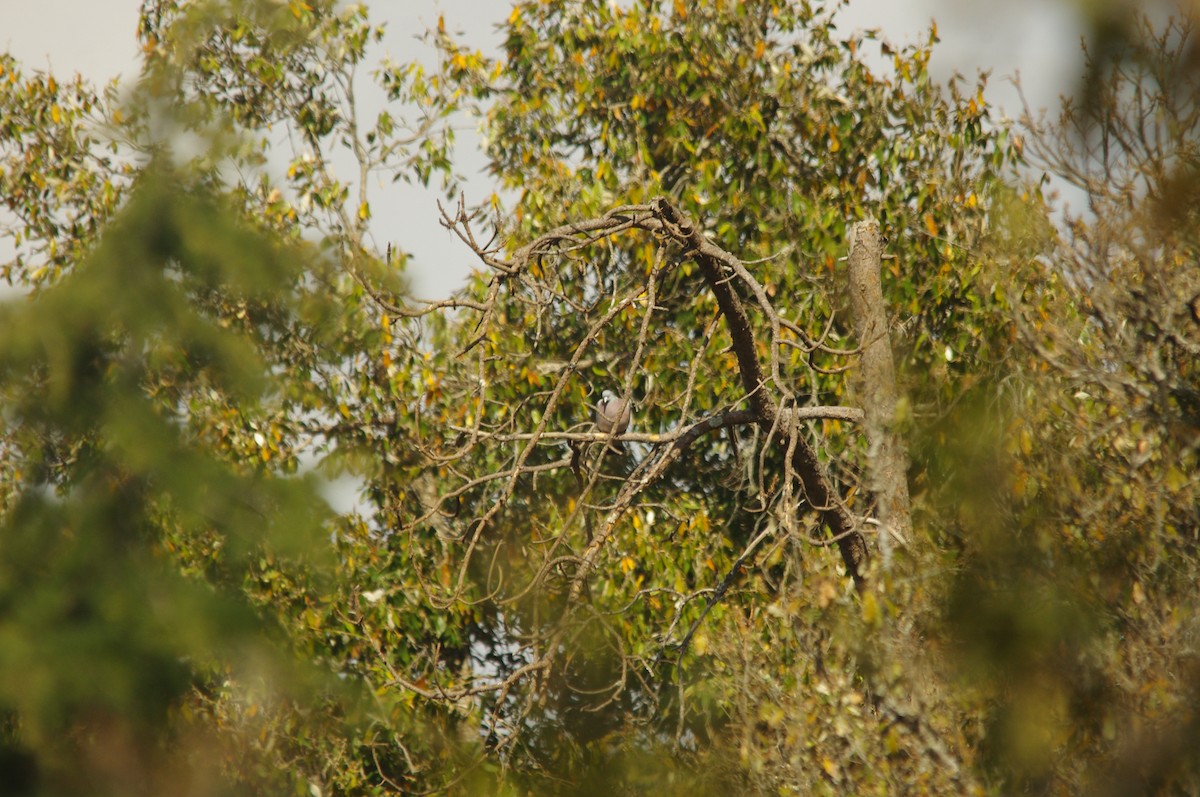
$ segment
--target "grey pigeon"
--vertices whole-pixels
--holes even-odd
[[[610,390],[603,390],[601,399],[596,407],[595,424],[597,430],[603,433],[621,434],[626,431],[630,423],[631,409],[629,402],[617,396]]]

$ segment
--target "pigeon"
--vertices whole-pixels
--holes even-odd
[[[631,411],[629,402],[616,396],[611,390],[603,390],[601,399],[596,407],[595,424],[597,430],[603,433],[618,435],[626,431],[630,423]],[[613,444],[614,448],[621,450],[618,444]]]

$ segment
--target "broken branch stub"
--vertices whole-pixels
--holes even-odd
[[[911,538],[912,524],[907,480],[908,454],[897,424],[898,395],[889,333],[888,316],[881,285],[881,264],[883,241],[878,221],[868,220],[854,224],[850,235],[848,261],[850,303],[854,326],[860,340],[861,354],[858,390],[861,398],[868,444],[868,484],[876,500],[880,525],[879,542],[885,563],[889,561],[893,539],[905,546]]]

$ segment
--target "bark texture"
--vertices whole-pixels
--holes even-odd
[[[851,312],[862,350],[858,388],[863,408],[868,446],[868,483],[877,503],[877,513],[880,524],[879,544],[886,562],[894,540],[906,545],[913,535],[907,478],[908,458],[906,446],[897,429],[896,416],[898,397],[888,324],[888,317],[881,286],[881,266],[883,242],[878,221],[868,220],[856,224],[852,230],[848,259]]]

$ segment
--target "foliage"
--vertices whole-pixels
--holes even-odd
[[[1018,136],[992,120],[979,86],[935,86],[926,69],[937,31],[922,46],[895,49],[872,34],[839,35],[834,12],[809,3],[529,1],[513,4],[499,61],[460,47],[439,22],[440,71],[389,63],[363,74],[384,32],[359,4],[148,0],[140,18],[146,70],[130,98],[0,63],[0,179],[12,252],[4,277],[30,292],[0,315],[0,759],[17,792],[390,793],[1110,793],[1196,791],[1197,338],[1195,75],[1182,66],[1191,27],[1133,28],[1094,62],[1087,102]],[[909,440],[915,535],[889,559],[877,545],[845,270],[848,230],[874,216],[889,236],[883,275],[902,392],[893,427]],[[481,270],[450,300],[419,304],[403,298],[403,230],[371,212],[388,180],[453,183],[448,119],[466,103],[480,111],[496,187],[515,201],[444,212]],[[1092,213],[1058,225],[1038,186],[1023,184],[1025,159],[1086,191]],[[616,449],[589,421],[602,387],[635,400],[634,424]],[[359,485],[358,505],[338,516],[325,506],[323,479],[348,475]],[[388,105],[367,117],[372,90]]]
[[[912,706],[857,711],[892,685],[861,680],[862,637],[830,630],[859,624],[853,592],[820,546],[822,518],[793,504],[805,492],[786,456],[785,431],[748,425],[691,439],[679,460],[665,464],[674,442],[700,422],[755,411],[756,395],[789,407],[853,403],[844,369],[854,345],[844,314],[845,229],[869,208],[886,223],[891,240],[887,290],[905,333],[903,367],[917,417],[928,423],[968,384],[998,370],[1007,335],[997,275],[971,253],[1006,168],[1017,159],[1004,134],[989,130],[979,92],[939,94],[926,75],[928,48],[891,51],[895,74],[877,76],[862,62],[863,38],[837,39],[826,14],[801,6],[744,3],[685,8],[658,4],[518,3],[509,19],[504,68],[484,64],[459,78],[490,99],[488,137],[498,178],[522,194],[503,233],[526,246],[505,253],[476,246],[489,271],[471,294],[479,320],[430,352],[444,375],[462,374],[463,350],[470,370],[456,379],[441,376],[432,409],[462,435],[453,447],[432,451],[462,473],[469,555],[509,564],[490,569],[483,594],[504,611],[505,623],[536,639],[508,671],[572,653],[572,627],[600,635],[612,658],[610,681],[549,682],[548,712],[560,719],[568,696],[583,717],[590,692],[598,703],[629,693],[620,725],[580,730],[572,760],[586,761],[589,733],[671,735],[679,746],[724,751],[724,767],[762,790],[869,789],[915,779],[904,760],[919,762],[935,791],[961,788],[959,766],[942,769]],[[655,196],[667,197],[718,247],[744,261],[747,273],[729,277],[749,317],[766,381],[757,393],[745,383],[738,337],[694,246],[674,240],[669,223],[654,219]],[[829,417],[804,432],[850,514],[870,514],[862,480],[863,438],[846,420]],[[605,385],[639,401],[635,455],[615,463],[571,436]],[[849,721],[864,735],[891,733],[892,749],[836,748],[817,742],[846,736]],[[891,595],[885,579],[870,600],[888,614],[915,599],[912,583]],[[547,752],[533,738],[528,754],[563,771],[561,739]],[[572,601],[572,579],[595,568],[588,604]],[[451,595],[475,597],[473,573],[464,567]],[[465,240],[481,241],[462,212],[453,220]],[[813,725],[800,732],[786,717],[807,717]],[[546,713],[516,704],[503,712]]]
[[[223,745],[210,727],[171,719],[186,701],[232,678],[243,684],[269,683],[264,700],[294,695],[308,702],[324,688],[281,652],[289,646],[284,634],[254,609],[241,587],[272,561],[303,576],[302,562],[320,562],[324,513],[309,480],[276,477],[214,444],[215,423],[195,406],[204,400],[234,417],[272,399],[253,340],[204,311],[214,292],[245,306],[288,312],[288,294],[278,289],[303,261],[235,223],[214,199],[188,195],[171,176],[149,171],[84,262],[29,301],[5,308],[0,348],[5,417],[5,502],[0,579],[3,702],[6,756],[17,763],[12,789],[22,791],[125,793],[205,781],[208,767],[194,755]],[[164,727],[183,744],[163,746]]]
[[[12,220],[3,229],[15,253],[0,274],[10,285],[18,282],[36,286],[56,278],[86,254],[86,247],[112,215],[133,171],[130,165],[117,159],[95,127],[106,123],[105,110],[114,106],[115,84],[100,94],[79,78],[63,85],[51,75],[35,75],[26,79],[14,58],[6,54],[0,57],[0,100],[5,110],[0,135],[5,143],[0,180],[0,195]]]
[[[357,197],[331,176],[330,153],[359,122],[344,93],[372,35],[362,9],[238,4],[238,8],[161,3],[143,9],[146,72],[134,95],[125,101],[76,81],[66,90],[49,75],[24,76],[6,56],[3,145],[7,235],[17,250],[4,275],[17,285],[38,290],[5,317],[5,431],[0,462],[6,530],[6,606],[30,608],[6,616],[5,752],[29,773],[30,789],[75,791],[93,779],[97,790],[268,789],[351,788],[380,778],[363,776],[372,724],[346,689],[361,650],[347,642],[343,606],[332,603],[380,554],[358,518],[329,518],[318,479],[296,477],[331,440],[323,433],[357,403],[355,359],[389,336],[347,268],[382,273],[361,249],[369,218],[366,178],[385,166],[392,176],[424,180],[444,166],[441,99],[414,70],[389,65],[376,75],[390,96],[420,109],[415,129],[382,113],[360,146]],[[285,182],[276,185],[266,155],[281,127],[297,136]],[[235,52],[243,57],[234,72],[279,102],[247,106],[221,66]],[[78,621],[40,643],[42,624],[77,610]],[[25,675],[40,657],[55,663],[36,690]],[[335,683],[305,674],[312,663],[343,678]],[[281,769],[271,755],[304,757],[306,765]],[[340,102],[329,129],[314,112]],[[64,584],[91,570],[77,595]],[[38,592],[21,587],[47,574]],[[94,659],[98,676],[78,665]],[[161,750],[168,735],[181,744]]]
[[[989,740],[995,770],[1029,793],[1194,793],[1199,787],[1195,758],[1197,678],[1197,541],[1200,537],[1200,437],[1196,405],[1200,332],[1197,215],[1185,198],[1194,185],[1197,168],[1197,74],[1183,56],[1196,30],[1187,18],[1158,25],[1138,18],[1122,33],[1127,43],[1089,60],[1088,103],[1066,102],[1055,124],[1027,119],[1032,160],[1087,195],[1086,215],[1063,214],[1064,237],[1043,246],[1029,283],[1013,293],[1022,350],[1029,352],[1012,418],[997,433],[1012,463],[981,497],[1005,510],[972,527],[956,611],[977,610],[955,619],[970,641],[971,674],[992,692]]]

